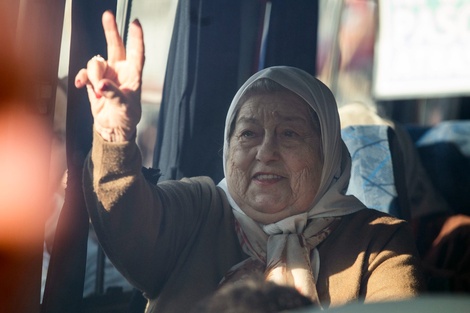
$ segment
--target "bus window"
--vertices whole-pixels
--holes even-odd
[[[344,1],[321,1],[321,11],[319,25],[318,58],[318,76],[329,85],[335,94],[339,107],[352,102],[360,103],[377,110],[386,117],[400,122],[424,125],[434,125],[445,120],[459,119],[467,104],[465,98],[470,92],[468,87],[466,70],[467,54],[462,51],[467,51],[468,33],[466,23],[470,6],[466,3],[439,1],[432,2],[414,1],[400,2],[383,0],[380,6],[374,0],[346,0]],[[445,41],[449,46],[442,44]]]
[[[162,95],[164,78],[168,53],[173,27],[174,18],[178,0],[171,0],[159,1],[145,0],[143,1],[133,1],[130,13],[130,22],[135,18],[138,18],[143,27],[146,46],[146,61],[143,74],[142,99],[142,118],[138,126],[138,144],[142,151],[143,159],[143,165],[151,168],[153,160],[153,154],[156,137],[158,114]],[[119,19],[119,6],[117,16]]]

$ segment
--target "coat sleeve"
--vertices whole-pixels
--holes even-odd
[[[405,299],[415,297],[425,290],[425,285],[424,278],[421,267],[421,263],[409,225],[405,221],[395,222],[396,224],[391,227],[394,231],[387,234],[377,235],[380,240],[372,240],[368,256],[368,266],[363,277],[363,288],[364,302],[392,301]]]
[[[204,219],[201,185],[190,180],[164,183],[155,186],[148,182],[141,173],[141,155],[135,141],[124,143],[107,143],[95,131],[92,150],[85,163],[83,179],[83,186],[87,208],[94,228],[105,253],[116,267],[134,286],[148,294],[154,295],[159,292],[168,278],[180,255]]]
[[[317,287],[324,307],[331,307],[343,305],[353,301],[372,302],[400,300],[417,296],[424,290],[424,282],[421,264],[410,228],[407,222],[392,217],[384,213],[371,209],[365,209],[343,217],[340,225],[319,247],[321,264]]]

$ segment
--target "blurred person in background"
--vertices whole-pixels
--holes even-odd
[[[193,309],[190,313],[266,313],[287,312],[287,310],[293,310],[301,308],[308,308],[312,310],[318,309],[309,298],[303,295],[293,287],[279,285],[269,281],[265,281],[263,276],[258,277],[254,276],[235,284],[223,286],[212,295],[200,301]]]

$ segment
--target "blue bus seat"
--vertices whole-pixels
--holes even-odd
[[[403,158],[396,137],[394,130],[388,125],[354,125],[345,127],[341,130],[343,140],[348,148],[352,161],[351,177],[347,192],[347,194],[353,195],[363,202],[367,207],[381,211],[402,219],[410,220],[410,210],[407,195],[404,171],[403,168]]]

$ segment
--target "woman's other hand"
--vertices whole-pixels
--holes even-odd
[[[136,127],[141,117],[141,88],[142,72],[145,58],[144,51],[143,30],[138,20],[133,21],[129,28],[128,46],[127,53],[118,31],[114,15],[107,10],[101,17],[107,43],[108,61],[97,55],[89,60],[86,68],[80,70],[75,79],[75,84],[77,88],[87,87],[88,95],[94,120],[94,126],[97,132],[106,140],[112,142],[121,142],[130,140],[136,134]]]

